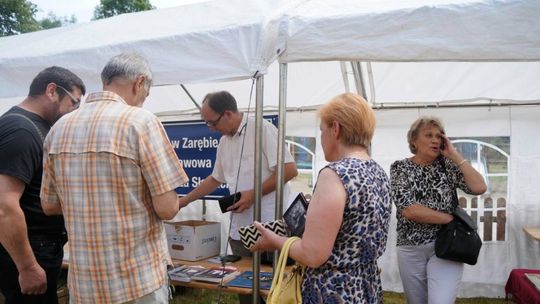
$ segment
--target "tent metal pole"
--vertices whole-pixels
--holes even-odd
[[[184,85],[182,84],[180,84],[181,87],[185,92],[193,103],[198,109],[200,112],[201,108],[201,107],[195,100]]]
[[[275,219],[279,219],[282,218],[284,197],[283,198],[284,175],[284,161],[286,121],[287,76],[288,71],[288,67],[287,63],[281,63],[279,66],[279,103],[278,126],[278,135],[277,158],[277,177],[275,203]],[[279,251],[275,250],[273,258],[273,266],[277,265],[279,256],[278,255]]]
[[[255,138],[254,177],[254,186],[255,198],[253,215],[253,219],[257,221],[261,221],[261,210],[262,188],[262,134],[263,112],[263,88],[264,75],[258,75],[256,79],[256,104],[255,127]],[[253,303],[258,304],[259,302],[260,283],[259,279],[260,269],[260,252],[253,252],[253,276],[252,297]]]
[[[371,64],[371,62],[366,62],[367,72],[368,79],[370,90],[370,100],[368,100],[370,103],[375,104],[376,98],[376,94],[374,80],[373,72]]]
[[[340,61],[340,68],[344,84],[345,90],[345,92],[350,92],[349,78],[347,69],[347,65],[346,62],[342,61]]]
[[[363,75],[361,65],[359,61],[351,61],[351,64],[353,72],[356,89],[358,94],[362,96],[363,98],[367,100],[367,98],[366,91],[364,86]]]
[[[363,97],[366,102],[367,102],[367,96],[364,84],[363,78],[362,69],[361,65],[359,61],[352,61],[351,64],[356,87],[357,91],[357,93]],[[370,156],[371,154],[371,146],[370,144],[367,148],[367,151]]]

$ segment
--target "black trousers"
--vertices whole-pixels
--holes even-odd
[[[57,283],[61,268],[63,257],[63,247],[66,242],[65,235],[56,236],[44,235],[38,236],[30,236],[29,241],[38,263],[45,270],[47,279],[47,290],[45,294],[39,295],[22,295],[18,279],[18,272],[15,264],[5,249],[0,245],[0,289],[4,296],[6,304],[58,304],[57,293]]]

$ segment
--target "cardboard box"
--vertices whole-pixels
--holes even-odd
[[[219,222],[200,221],[194,220],[186,221],[169,221],[165,222],[165,227],[169,251],[172,258],[190,261],[195,261],[218,255],[220,253],[221,237],[221,228]]]

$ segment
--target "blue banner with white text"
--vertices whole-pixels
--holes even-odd
[[[207,126],[204,121],[200,120],[196,121],[166,122],[163,123],[165,130],[174,149],[182,163],[185,171],[190,180],[175,190],[182,197],[197,187],[205,178],[211,174],[215,163],[216,153],[221,135],[220,133],[210,130]],[[226,184],[223,184],[212,193],[202,199],[216,199],[230,194]],[[278,119],[277,115],[263,116],[273,124],[277,126]]]

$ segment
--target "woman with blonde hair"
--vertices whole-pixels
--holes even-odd
[[[335,97],[319,110],[321,137],[321,142],[326,160],[330,163],[321,170],[307,211],[305,230],[301,239],[292,244],[289,253],[290,257],[307,267],[302,289],[303,303],[382,303],[382,291],[377,260],[385,250],[391,209],[389,181],[385,172],[368,154],[375,127],[375,115],[369,104],[360,95],[346,93]],[[287,238],[279,236],[255,223],[263,236],[251,250],[280,250]]]

